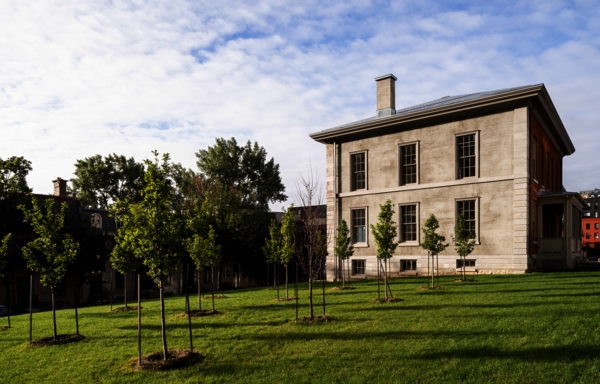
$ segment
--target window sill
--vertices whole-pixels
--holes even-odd
[[[408,243],[409,242],[405,243],[401,243],[397,245],[400,247],[419,247],[420,245],[420,243],[416,242],[412,242]]]
[[[355,243],[352,245],[356,248],[365,248],[369,247],[368,243]]]
[[[467,267],[465,270],[465,272],[477,272],[477,268],[471,267]],[[456,271],[458,272],[462,272],[462,268],[457,268]]]

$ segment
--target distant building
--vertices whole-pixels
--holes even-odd
[[[582,225],[582,246],[588,251],[592,249],[600,252],[600,189],[588,189],[590,190],[581,191],[580,193],[586,204],[584,205]]]

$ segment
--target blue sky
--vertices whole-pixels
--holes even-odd
[[[294,177],[311,161],[324,175],[325,147],[311,140],[307,134],[374,115],[375,111],[375,77],[392,72],[397,76],[397,109],[446,96],[531,84],[545,83],[577,150],[575,154],[565,159],[565,186],[569,191],[600,187],[600,158],[595,156],[600,138],[598,101],[600,97],[600,5],[593,1],[494,2],[370,1],[97,1],[0,1],[0,157],[24,156],[34,163],[29,181],[37,193],[49,193],[55,177],[71,178],[76,159],[113,152],[141,159],[149,157],[152,149],[170,153],[175,161],[195,170],[195,151],[213,144],[216,137],[258,141],[279,164],[290,197],[294,197]]]

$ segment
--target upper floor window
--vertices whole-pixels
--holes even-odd
[[[598,201],[596,201],[594,205],[594,209],[596,209],[597,211],[598,207]]]
[[[101,229],[102,227],[102,220],[100,215],[96,213],[95,213],[91,215],[91,223],[92,227],[94,227],[98,229]]]
[[[594,229],[599,229],[599,223],[595,223],[594,225]]]
[[[405,185],[418,183],[418,146],[417,142],[412,144],[403,144],[399,146],[399,175],[400,185]]]
[[[590,239],[590,233],[586,233],[586,239]]]
[[[537,179],[537,139],[534,135],[533,137],[533,141],[532,156],[532,169],[533,177],[536,181]]]
[[[352,238],[354,243],[367,243],[367,235],[366,228],[367,230],[366,208],[361,208],[359,209],[354,209],[351,211],[352,215]]]
[[[357,190],[366,189],[367,181],[366,168],[366,152],[361,152],[359,153],[351,154],[351,190]]]
[[[405,205],[400,205],[400,243],[417,243],[419,239],[418,230],[418,204],[409,204]]]
[[[590,224],[588,223],[586,223],[586,230],[589,230],[590,228]]]
[[[583,216],[586,217],[590,217],[590,215],[591,217],[590,212],[583,212]]]
[[[477,143],[478,139],[478,132],[474,133],[464,134],[456,136],[456,178],[460,179],[477,176],[478,166],[477,155],[478,157],[478,147]]]

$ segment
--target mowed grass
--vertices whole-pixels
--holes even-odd
[[[107,313],[107,305],[80,309],[80,331],[86,338],[81,342],[62,346],[33,348],[28,346],[28,315],[13,317],[13,329],[0,331],[0,382],[78,382],[145,382],[265,383],[288,382],[299,383],[332,382],[348,383],[419,382],[570,382],[600,382],[600,272],[567,272],[542,274],[479,276],[472,283],[452,283],[453,277],[441,277],[441,284],[446,290],[418,291],[418,287],[426,284],[425,277],[392,279],[394,295],[405,301],[393,303],[375,303],[377,284],[375,280],[351,282],[357,289],[349,291],[329,291],[335,284],[327,283],[327,314],[338,317],[334,322],[319,324],[294,324],[295,302],[272,302],[277,292],[261,288],[225,292],[229,298],[216,300],[217,309],[225,311],[223,315],[193,319],[194,346],[202,352],[205,360],[193,366],[168,372],[136,372],[125,368],[125,364],[137,357],[137,312]],[[184,310],[184,297],[173,297],[166,300],[169,349],[189,348],[187,319],[175,316]],[[143,301],[143,354],[161,350],[159,300]],[[51,335],[51,312],[34,314],[34,339]],[[74,310],[57,311],[59,333],[75,333]],[[307,284],[301,284],[300,315],[308,315]],[[315,314],[322,314],[321,283],[315,289]],[[209,307],[211,301],[203,300],[204,309]],[[191,301],[194,307],[198,297],[192,296]]]

